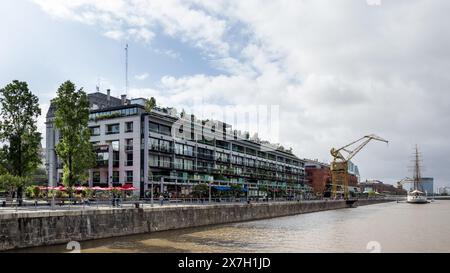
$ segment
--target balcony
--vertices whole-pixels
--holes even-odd
[[[97,160],[96,163],[95,167],[98,168],[108,167],[109,164],[109,160]]]
[[[161,147],[156,145],[152,145],[151,147],[150,145],[150,150],[152,151],[164,153],[171,153],[169,154],[173,153],[173,148],[171,147],[161,146]]]

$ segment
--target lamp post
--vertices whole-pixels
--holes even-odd
[[[151,207],[153,207],[153,203],[154,195],[153,197],[154,194],[153,179],[151,179]]]
[[[212,200],[210,199],[212,199],[211,196],[211,190],[212,186],[210,182],[208,185],[209,190],[208,188],[209,192],[209,203],[210,205]]]

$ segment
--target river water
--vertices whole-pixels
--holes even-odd
[[[394,202],[353,208],[328,211],[249,222],[188,229],[91,241],[81,243],[81,252],[225,252],[377,252],[450,252],[450,201],[442,200],[437,200],[429,204],[421,205]],[[59,246],[41,247],[23,250],[21,252],[68,252],[65,245]]]

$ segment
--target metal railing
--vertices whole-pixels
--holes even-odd
[[[0,213],[4,211],[8,212],[15,211],[62,210],[77,210],[115,208],[140,208],[156,206],[210,205],[225,204],[247,204],[258,203],[281,202],[294,202],[298,203],[311,202],[329,202],[342,201],[345,199],[321,198],[274,197],[231,197],[193,198],[189,197],[183,198],[165,198],[161,199],[156,195],[152,198],[142,198],[138,200],[134,200],[131,198],[92,198],[88,199],[78,198],[52,198],[32,200],[27,199],[23,200],[20,206],[18,200],[10,200],[0,199]],[[356,200],[390,200],[392,201],[401,200],[402,196],[388,196],[384,197],[371,197],[359,198]]]

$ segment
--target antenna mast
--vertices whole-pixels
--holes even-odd
[[[126,44],[125,51],[125,93],[128,97],[128,44]]]

